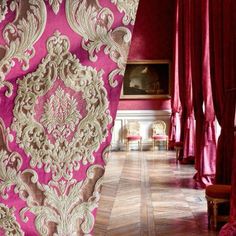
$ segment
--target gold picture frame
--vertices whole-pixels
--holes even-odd
[[[121,94],[121,99],[151,99],[166,98],[170,98],[170,68],[171,64],[169,60],[143,60],[141,61],[128,61],[126,67]]]

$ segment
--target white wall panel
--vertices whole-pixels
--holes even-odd
[[[126,125],[129,121],[134,120],[138,120],[140,123],[141,132],[140,133],[142,137],[143,141],[143,150],[151,150],[152,146],[152,125],[155,120],[163,120],[166,124],[167,128],[166,133],[167,135],[169,131],[169,127],[170,117],[171,113],[170,110],[118,110],[113,130],[112,145],[112,149],[115,150],[125,150],[126,144]],[[138,148],[136,144],[135,144],[131,146],[132,149],[136,149]]]

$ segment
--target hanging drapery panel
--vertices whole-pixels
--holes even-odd
[[[195,152],[195,145],[194,141],[195,135],[195,122],[193,104],[192,79],[191,45],[192,36],[191,33],[191,1],[180,1],[176,1],[176,19],[175,30],[174,71],[174,75],[173,82],[174,86],[172,100],[172,105],[171,130],[170,137],[173,142],[178,142],[181,140],[183,143],[183,154],[184,162],[187,162],[194,158]]]
[[[180,78],[179,71],[179,56],[180,58],[179,51],[180,30],[181,21],[180,23],[180,8],[179,3],[180,5],[180,0],[176,0],[175,13],[175,22],[174,43],[174,47],[173,68],[173,72],[172,77],[173,75],[172,92],[172,97],[171,102],[172,112],[170,122],[169,146],[174,146],[175,143],[180,141],[181,129],[181,111],[182,109],[180,100],[179,89],[179,76]]]
[[[184,104],[185,102],[186,115],[184,125],[184,147],[183,145],[184,150],[183,157],[185,161],[189,160],[194,157],[195,153],[194,150],[195,126],[195,122],[193,106],[192,80],[192,69],[191,46],[192,38],[191,29],[192,25],[191,8],[191,2],[189,1],[183,1],[184,15],[184,83],[185,95]]]
[[[236,144],[236,102],[235,104],[235,108],[234,127],[234,146],[232,170],[232,189],[231,200],[230,217],[230,221],[222,227],[222,228],[219,233],[219,236],[234,236],[236,233],[236,167]],[[231,90],[234,91],[235,93],[236,89],[236,88]]]
[[[209,0],[202,0],[202,85],[203,89],[204,111],[205,116],[204,129],[204,133],[202,147],[202,155],[203,163],[202,161],[203,176],[207,176],[208,178],[207,182],[205,182],[206,185],[211,184],[215,176],[216,162],[216,139],[215,120],[215,116],[212,95],[211,81],[210,60],[210,44],[209,39],[210,41],[209,20]]]
[[[201,148],[202,142],[203,125],[204,121],[203,104],[202,77],[202,41],[201,37],[202,31],[201,23],[199,21],[201,18],[201,8],[199,4],[201,2],[197,1],[192,1],[192,14],[193,20],[192,18],[193,24],[192,31],[192,45],[191,49],[192,57],[192,66],[194,73],[192,74],[193,78],[192,83],[193,81],[193,94],[194,110],[196,122],[195,145],[195,169],[198,171],[194,177],[197,181],[201,183],[202,169],[202,152]]]
[[[217,0],[215,1],[211,0],[211,24],[213,29],[212,34],[213,41],[212,42],[212,55],[214,59],[212,63],[213,72],[212,83],[214,93],[213,94],[217,118],[221,127],[221,133],[218,141],[217,152],[216,175],[216,182],[222,184],[231,184],[232,186],[231,204],[230,213],[230,224],[226,225],[221,231],[220,235],[233,235],[236,231],[235,223],[236,219],[236,177],[236,151],[235,133],[236,119],[235,113],[236,99],[236,75],[235,71],[236,57],[236,18],[235,14],[236,8],[236,2],[232,0]]]
[[[235,33],[233,30],[235,27],[235,18],[233,8],[235,11],[235,3],[230,0],[225,1],[221,0],[211,1],[211,22],[213,30],[212,35],[213,40],[212,43],[212,65],[213,70],[212,84],[214,93],[213,94],[214,101],[217,118],[221,127],[221,133],[218,141],[217,154],[216,182],[219,183],[227,184],[231,183],[231,175],[233,144],[233,121],[234,117],[226,114],[232,114],[234,109],[235,95],[235,91],[231,90],[236,87],[236,82],[234,73],[235,59]]]
[[[232,186],[231,201],[230,214],[230,218],[229,222],[222,227],[219,233],[219,236],[234,236],[236,233],[236,167],[236,144],[236,107],[235,108],[235,112],[234,131],[234,147],[233,158],[232,167],[233,165],[232,172]],[[236,90],[236,89],[234,90],[235,92]],[[234,105],[236,106],[236,104]]]
[[[192,31],[193,37],[192,52],[193,72],[193,83],[194,105],[196,124],[196,150],[195,154],[196,158],[196,164],[195,164],[197,172],[195,178],[200,184],[203,187],[212,183],[214,179],[215,174],[216,152],[216,146],[215,127],[214,123],[215,117],[212,97],[211,78],[210,63],[209,32],[209,1],[193,1],[193,27]]]
[[[182,106],[182,132],[181,137],[184,142],[184,161],[194,156],[195,158],[195,165],[197,170],[196,179],[203,187],[209,184],[211,184],[215,174],[216,152],[215,128],[214,123],[215,119],[212,95],[210,63],[209,32],[209,5],[208,1],[177,1],[179,8],[175,8],[179,11],[179,25],[175,29],[178,33],[178,50],[174,51],[178,53],[178,72],[179,78],[178,82],[179,88],[179,95]],[[196,134],[195,131],[195,125],[196,127]]]
[[[222,125],[221,133],[218,144],[217,161],[217,177],[216,179],[218,183],[224,183],[231,184],[232,188],[231,198],[230,217],[230,222],[223,227],[218,235],[225,236],[236,235],[236,78],[236,71],[235,67],[236,61],[236,18],[235,14],[236,8],[236,2],[232,0],[228,0],[224,2],[222,15],[224,31],[223,38],[224,53],[223,56],[223,68],[224,70],[221,78],[219,78],[219,82],[223,83],[224,87],[223,95],[225,100],[223,104],[222,113],[221,115],[222,119],[221,125]],[[222,1],[220,6],[219,4],[214,8],[220,11],[218,7],[222,6]],[[215,42],[215,45],[218,46],[219,42]]]
[[[92,234],[102,181],[111,139],[111,129],[114,123],[125,66],[138,4],[138,0],[134,1],[98,0],[82,0],[78,1],[68,0],[54,1],[28,0],[26,1],[3,1],[0,10],[0,28],[1,32],[0,43],[0,154],[0,235],[52,235],[65,236],[88,235]]]

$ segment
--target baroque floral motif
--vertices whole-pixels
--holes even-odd
[[[102,154],[103,160],[105,164],[106,166],[110,158],[111,146],[112,145],[108,145],[104,150]]]
[[[99,196],[104,170],[100,165],[94,165],[89,168],[87,172],[87,178],[83,181],[78,182],[74,179],[67,181],[57,181],[59,182],[52,181],[47,185],[38,185],[38,191],[41,192],[42,199],[33,199],[30,192],[26,188],[21,190],[30,196],[27,199],[28,207],[22,209],[21,214],[26,223],[29,220],[25,216],[25,212],[29,211],[36,215],[35,223],[37,231],[42,235],[48,235],[54,233],[55,236],[73,236],[82,235],[90,233],[94,225],[94,217],[92,213],[98,206]],[[56,232],[51,232],[48,226],[51,224],[56,224]]]
[[[136,16],[137,8],[138,10],[138,5],[139,1],[137,0],[111,0],[112,3],[116,4],[120,12],[124,12],[125,14],[125,16],[123,18],[123,24],[127,25],[131,23],[133,25],[134,25]]]
[[[79,182],[72,178],[68,181],[61,179],[56,181],[52,180],[47,184],[40,184],[38,174],[33,169],[20,170],[22,166],[22,158],[18,153],[9,151],[7,145],[7,140],[4,135],[4,125],[0,121],[0,140],[1,144],[0,151],[0,195],[5,199],[9,198],[8,192],[14,185],[14,192],[20,196],[20,198],[26,202],[27,206],[20,211],[20,216],[22,221],[27,222],[28,218],[25,214],[29,211],[35,215],[35,225],[39,235],[46,236],[50,235],[59,236],[69,236],[88,235],[94,227],[94,218],[93,211],[97,208],[100,195],[100,190],[104,173],[104,168],[99,165],[93,165],[88,168],[85,180]],[[20,228],[13,213],[15,209],[10,209],[6,206],[0,203],[0,229],[4,230],[6,236],[23,236],[24,234]]]
[[[8,11],[7,2],[7,0],[2,0],[0,3],[0,23],[4,20],[6,15]]]
[[[2,189],[5,189],[6,183],[8,184],[7,191],[11,185],[15,185],[15,192],[19,194],[22,199],[26,201],[27,206],[21,210],[21,219],[25,222],[29,221],[25,214],[28,210],[36,216],[35,223],[36,228],[40,235],[51,235],[52,233],[56,236],[75,236],[88,233],[92,230],[94,223],[94,217],[92,213],[98,206],[100,188],[102,183],[102,179],[104,172],[103,166],[95,165],[89,168],[87,172],[87,178],[83,181],[78,182],[74,179],[67,181],[52,181],[47,185],[43,185],[38,182],[38,177],[36,172],[32,170],[25,170],[24,172],[14,171],[11,173],[12,177],[10,180],[7,175],[0,175],[0,194]],[[19,232],[19,234],[5,234],[8,235],[23,235],[14,219],[12,212],[8,211],[9,215],[4,217],[4,212],[0,203],[0,227],[7,231],[11,231]],[[0,170],[4,172],[10,172],[5,162],[0,162]],[[50,225],[55,224],[56,232],[51,232]],[[26,179],[30,179],[30,183]]]
[[[16,222],[16,218],[14,216],[14,210],[13,208],[9,208],[5,205],[1,203],[0,204],[0,229],[1,229],[6,233],[3,235],[8,236],[22,236],[24,235],[21,229],[20,228],[19,224]]]
[[[16,17],[13,23],[8,23],[4,29],[3,34],[6,44],[7,45],[0,45],[0,89],[6,86],[8,89],[5,96],[11,96],[13,87],[11,83],[5,80],[5,77],[9,72],[14,65],[15,64],[13,60],[16,59],[22,64],[22,69],[26,71],[29,67],[29,63],[30,59],[34,56],[35,52],[33,45],[35,44],[42,34],[44,30],[46,22],[46,7],[44,1],[40,0],[33,0],[21,1],[12,1],[11,5],[11,10],[16,10]],[[0,10],[7,9],[5,2],[4,0]],[[4,10],[4,17],[7,10]],[[27,10],[24,9],[27,8]]]
[[[114,21],[114,15],[108,8],[104,8],[100,6],[97,0],[91,1],[82,0],[78,1],[70,0],[66,0],[66,15],[68,22],[70,26],[75,32],[83,37],[82,44],[83,48],[88,51],[90,60],[94,62],[98,59],[96,53],[98,53],[104,45],[104,52],[109,55],[112,60],[116,63],[118,68],[112,71],[109,75],[109,80],[110,86],[115,87],[119,84],[114,78],[117,75],[124,75],[126,59],[131,39],[131,33],[129,29],[125,27],[118,27],[114,29],[111,28]]]
[[[55,95],[52,95],[50,99],[48,100],[44,106],[44,111],[43,115],[41,119],[41,123],[46,127],[49,133],[53,133],[54,138],[59,138],[60,136],[67,137],[74,131],[76,126],[79,122],[79,119],[82,117],[77,109],[77,104],[76,99],[70,97],[70,95],[65,93],[60,87],[55,93]]]
[[[67,36],[61,36],[58,31],[47,41],[47,49],[49,54],[43,60],[36,71],[25,76],[22,80],[18,80],[19,85],[15,102],[15,106],[13,112],[14,116],[12,128],[16,133],[16,141],[25,151],[31,158],[30,164],[32,168],[36,167],[41,168],[44,164],[44,169],[47,173],[52,171],[52,176],[55,181],[63,177],[66,179],[72,179],[73,170],[78,170],[80,166],[80,162],[82,159],[82,164],[93,163],[94,159],[93,152],[98,150],[100,144],[104,141],[108,134],[107,126],[111,123],[111,117],[109,113],[107,95],[102,78],[102,71],[98,72],[91,67],[82,66],[77,58],[68,51],[70,46]],[[51,142],[42,124],[48,127],[53,128],[44,115],[38,122],[35,118],[35,109],[41,96],[47,95],[50,92],[57,80],[62,81],[67,88],[71,89],[75,93],[81,95],[86,105],[86,113],[79,123],[69,122],[67,119],[63,120],[64,124],[60,127],[65,127],[69,124],[71,130],[74,130],[72,138],[63,137],[56,139],[54,144]],[[76,113],[76,117],[80,114]]]
[[[49,4],[51,5],[54,12],[56,15],[58,13],[60,8],[60,4],[62,3],[62,0],[49,0]]]

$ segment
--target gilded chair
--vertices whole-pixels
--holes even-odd
[[[152,126],[153,133],[152,137],[153,143],[153,151],[154,149],[156,144],[159,144],[164,142],[165,144],[166,150],[168,150],[168,135],[166,135],[166,125],[164,121],[158,120],[154,122]]]
[[[127,134],[126,138],[127,142],[126,143],[126,150],[129,151],[129,147],[131,142],[137,142],[138,144],[139,150],[143,151],[142,150],[142,138],[140,134],[140,125],[138,121],[130,121],[129,123],[128,121],[127,128]]]
[[[229,209],[230,201],[231,189],[231,185],[226,185],[214,184],[206,187],[205,191],[205,195],[207,200],[208,222],[208,228],[211,229],[209,228],[217,229],[218,223],[219,222],[227,222],[229,219]],[[224,211],[220,213],[220,207],[224,209]]]

